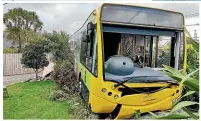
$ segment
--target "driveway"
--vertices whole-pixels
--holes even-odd
[[[23,74],[25,75],[20,75],[6,76],[3,77],[3,86],[6,86],[14,83],[26,81],[30,79],[31,79],[35,78],[35,74]]]

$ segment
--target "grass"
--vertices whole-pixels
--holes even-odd
[[[4,106],[3,113],[4,119],[69,119],[70,117],[68,112],[69,106],[69,105],[68,101],[50,101],[49,98],[50,93],[56,89],[56,87],[53,83],[52,81],[43,81],[39,82],[24,82],[11,85],[7,87],[8,93],[8,97],[4,97],[3,108]]]

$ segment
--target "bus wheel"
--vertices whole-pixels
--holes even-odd
[[[99,119],[111,119],[111,118],[110,114],[106,114],[100,113],[98,115]]]
[[[80,93],[79,93],[82,100],[84,100],[83,95],[82,97],[82,92],[81,81],[80,84]]]
[[[84,101],[83,94],[83,82],[81,78],[79,78],[79,86],[80,96]]]
[[[79,84],[80,82],[80,95],[83,100],[87,103],[88,103],[89,92],[85,84],[84,83],[80,77],[79,81],[80,80]]]

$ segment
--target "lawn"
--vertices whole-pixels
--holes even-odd
[[[56,86],[55,85],[52,81],[43,81],[39,82],[24,82],[11,85],[7,87],[8,93],[8,97],[4,97],[3,108],[4,106],[3,113],[4,119],[68,119],[71,117],[68,115],[68,111],[69,105],[68,101],[50,101],[49,98],[51,92],[55,90]]]

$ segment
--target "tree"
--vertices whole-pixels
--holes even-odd
[[[187,53],[188,51],[187,62],[187,73],[189,73],[197,69],[198,67],[199,69],[199,61],[198,56],[199,58],[199,52],[196,51],[190,43],[188,46]],[[199,79],[199,73],[200,72],[196,73],[193,77],[197,79]]]
[[[25,67],[34,69],[36,76],[36,80],[38,80],[38,70],[48,65],[49,63],[49,61],[47,59],[45,54],[46,50],[44,47],[44,45],[40,43],[40,41],[38,42],[33,42],[29,44],[26,45],[22,52],[22,54],[21,63],[24,64]]]
[[[13,43],[18,45],[18,51],[21,52],[22,50],[22,46],[26,41],[26,44],[29,40],[29,34],[27,33],[41,31],[43,24],[43,22],[41,21],[36,13],[32,11],[28,11],[21,8],[13,8],[15,9],[10,9],[6,14],[5,12],[3,20],[5,27],[6,25],[6,30],[4,31],[7,38],[8,39],[15,41],[15,43]]]
[[[71,57],[70,54],[72,54],[68,45],[69,35],[62,31],[59,32],[55,31],[51,32],[53,33],[49,33],[45,32],[44,35],[49,41],[48,45],[50,49],[50,51],[53,55],[53,58],[55,62],[57,61],[61,61]]]
[[[69,39],[69,35],[63,31],[57,32],[58,31],[54,31],[50,33],[46,32],[43,33],[44,37],[48,40],[42,42],[44,46],[53,56],[53,61],[55,62],[53,74],[53,78],[60,88],[69,94],[74,94],[77,92],[79,92],[79,83],[74,72],[74,64],[73,53],[72,53],[68,44]]]

